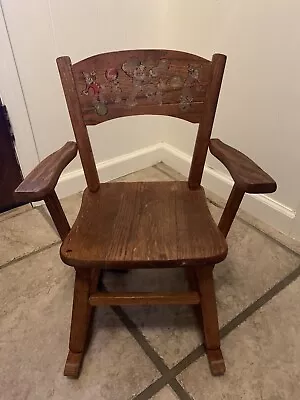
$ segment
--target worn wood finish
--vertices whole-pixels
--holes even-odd
[[[177,242],[177,258],[187,262],[192,260],[193,255],[199,251],[195,249],[201,249],[202,257],[209,250],[211,256],[206,255],[203,259],[205,262],[201,262],[196,265],[211,264],[215,258],[219,262],[226,257],[228,248],[226,242],[220,242],[219,231],[215,229],[215,223],[208,208],[205,193],[201,186],[196,190],[192,191],[188,190],[178,190],[176,193],[176,220]],[[188,187],[184,181],[184,187]],[[201,258],[199,253],[198,259]],[[204,253],[203,249],[206,249]]]
[[[69,350],[66,361],[64,371],[64,375],[70,378],[77,378],[79,377],[83,361],[84,356],[84,352],[76,353],[75,353],[70,350]]]
[[[65,56],[57,59],[57,63],[69,113],[79,151],[80,156],[86,179],[90,191],[95,192],[99,189],[99,180],[91,145],[88,135],[87,129],[83,120],[80,105],[73,75],[71,61],[69,57]]]
[[[208,360],[211,373],[214,376],[220,376],[224,375],[226,371],[226,367],[221,348],[217,348],[219,349],[206,349],[207,358]]]
[[[176,208],[176,197],[178,190],[178,186],[173,183],[168,185],[143,183],[139,183],[136,188],[136,199],[133,223],[131,227],[132,236],[128,238],[128,246],[125,245],[130,252],[127,258],[130,261],[169,260],[173,260],[177,259],[177,243],[176,220],[173,215]]]
[[[92,306],[113,305],[147,305],[168,304],[172,305],[181,304],[199,304],[200,300],[199,293],[196,291],[193,292],[161,293],[134,292],[130,293],[122,292],[118,293],[118,292],[109,293],[105,292],[100,292],[90,296],[89,302]]]
[[[201,181],[210,138],[213,126],[218,100],[222,82],[226,61],[226,56],[222,54],[214,54],[212,61],[211,77],[206,97],[204,115],[202,120],[199,126],[195,144],[191,166],[188,181],[191,189],[196,189],[200,185]]]
[[[48,194],[44,199],[48,210],[51,216],[57,230],[61,239],[64,240],[69,232],[70,230],[70,226],[63,210],[60,202],[54,190]]]
[[[70,336],[70,350],[75,353],[78,353],[84,351],[86,343],[85,341],[87,332],[91,309],[89,302],[89,298],[91,285],[91,276],[92,270],[90,269],[76,268],[75,284],[74,289],[73,309],[72,316],[72,321],[75,320],[75,329],[71,329]]]
[[[199,291],[198,279],[197,274],[197,267],[193,266],[191,268],[191,266],[187,268],[185,268],[185,275],[188,282],[189,288],[192,291]],[[193,308],[196,317],[198,321],[200,327],[203,332],[203,319],[201,307],[197,306],[199,305],[194,305]]]
[[[242,153],[235,149],[227,145],[218,139],[211,139],[209,147],[211,153],[223,163],[230,173],[236,185],[247,193],[271,193],[275,191],[277,186],[275,181],[265,172],[250,159]]]
[[[62,148],[50,155],[41,162],[37,166],[23,181],[15,191],[15,198],[20,201],[29,202],[43,200],[47,195],[53,191],[61,174],[64,169],[75,157],[77,153],[77,146],[75,142],[69,141]]]
[[[215,292],[213,277],[213,265],[208,267],[199,268],[196,270],[200,295],[200,300],[201,314],[203,323],[204,343],[212,375],[223,375],[225,372],[225,365],[220,347],[220,339],[217,310]]]
[[[276,183],[244,155],[214,139],[210,140],[226,59],[225,55],[215,54],[211,61],[187,53],[163,50],[135,50],[102,54],[81,61],[72,65],[69,57],[60,57],[57,61],[68,108],[88,186],[84,193],[80,211],[71,231],[54,190],[60,172],[76,153],[75,145],[67,144],[68,150],[60,151],[43,162],[25,181],[17,195],[27,196],[32,201],[44,198],[51,215],[62,239],[61,258],[67,264],[75,267],[76,272],[69,352],[65,368],[65,376],[78,377],[89,339],[95,305],[138,304],[194,304],[204,333],[204,342],[212,375],[222,375],[226,370],[220,346],[220,339],[213,276],[213,265],[224,260],[227,254],[226,237],[245,191],[252,193],[275,191]],[[167,115],[198,123],[199,127],[188,182],[160,182],[108,183],[100,185],[86,125],[93,125],[115,118],[140,114]],[[191,292],[183,293],[109,293],[97,292],[98,275],[106,268],[120,269],[170,267],[186,267]],[[218,227],[210,215],[201,181],[206,156],[209,144],[211,151],[229,170],[236,182],[226,206]]]
[[[67,264],[73,266],[89,267],[93,266],[129,268],[137,267],[142,268],[148,268],[160,264],[164,266],[183,266],[189,263],[200,265],[210,264],[222,261],[227,256],[227,245],[210,214],[203,189],[191,192],[186,182],[127,182],[101,184],[101,191],[94,193],[85,190],[79,215],[61,248],[61,258]]]
[[[76,271],[74,291],[73,306],[72,319],[70,333],[70,337],[69,350],[64,369],[64,375],[73,378],[78,378],[79,376],[83,361],[84,355],[87,349],[92,333],[92,328],[95,308],[90,305],[88,297],[96,292],[100,274],[100,269],[96,268],[90,269],[83,269],[77,268]]]
[[[149,114],[156,115],[169,115],[192,122],[199,122],[203,112],[203,106],[208,85],[210,81],[211,63],[210,61],[195,55],[178,51],[164,50],[130,50],[100,54],[73,64],[72,69],[75,80],[84,121],[88,125],[94,125],[104,121],[124,116]],[[104,116],[97,113],[97,104],[100,104],[100,114],[105,112]],[[188,100],[186,106],[179,107],[180,101],[183,106],[184,100]]]
[[[243,189],[241,189],[235,184],[233,187],[228,200],[224,209],[218,225],[219,229],[223,233],[224,237],[227,237],[227,235],[230,229],[235,217],[245,193]]]
[[[95,280],[92,280],[92,274],[95,270],[88,269],[76,268],[76,272],[74,290],[73,307],[70,334],[69,352],[64,371],[64,375],[75,378],[79,376],[85,350],[86,351],[89,326],[92,322],[92,307],[89,302],[89,297],[91,292],[91,288],[95,285]]]
[[[201,307],[204,323],[204,339],[206,348],[212,349],[216,349],[220,347],[220,340],[218,323],[216,309],[216,302],[214,286],[213,279],[213,266],[209,266],[205,267],[199,268],[196,271],[198,280],[198,284],[200,295]]]

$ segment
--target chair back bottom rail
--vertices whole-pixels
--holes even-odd
[[[113,305],[145,305],[168,304],[176,304],[181,305],[186,304],[191,305],[200,304],[200,297],[198,292],[194,291],[188,292],[164,292],[160,293],[144,292],[98,292],[93,294],[89,297],[89,301],[90,305],[94,306]]]

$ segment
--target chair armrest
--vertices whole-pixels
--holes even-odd
[[[70,141],[65,144],[62,148],[50,155],[38,164],[34,169],[23,181],[17,188],[14,195],[16,199],[26,202],[29,202],[42,200],[53,191],[63,170],[75,157],[77,153],[77,143]]]
[[[230,173],[237,187],[247,193],[271,193],[275,191],[277,187],[276,183],[272,178],[250,159],[242,153],[235,149],[227,145],[218,139],[211,139],[209,146],[210,151],[217,159],[223,163]]]

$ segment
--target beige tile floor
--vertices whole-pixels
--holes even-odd
[[[228,238],[230,252],[226,260],[217,266],[215,271],[217,298],[223,349],[227,364],[227,373],[223,378],[210,377],[200,335],[192,310],[184,306],[98,308],[92,341],[87,354],[80,379],[72,380],[63,377],[62,373],[67,350],[74,275],[72,268],[64,266],[59,258],[59,240],[44,206],[34,209],[27,207],[0,217],[0,369],[0,400],[22,399],[81,399],[126,400],[220,399],[275,400],[300,398],[300,315],[298,311],[300,300],[300,268],[299,243],[290,240],[243,213],[235,222]],[[182,272],[178,270],[138,270],[123,274],[105,273],[105,284],[110,289],[183,289],[185,285]],[[160,165],[132,174],[119,180],[158,180],[183,179],[180,175],[165,165]],[[80,205],[81,193],[62,200],[69,219],[73,223]],[[222,201],[212,194],[206,193],[215,202],[209,206],[216,221],[221,213]]]

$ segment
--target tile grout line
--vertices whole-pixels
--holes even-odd
[[[31,205],[31,208],[25,210],[20,212],[21,213],[14,213],[11,216],[8,214],[0,220],[0,224],[5,221],[10,220],[19,216],[27,213],[33,210],[34,208],[31,203],[29,203],[21,206],[19,207],[23,207],[27,205]],[[5,214],[5,212],[10,213],[8,212],[13,211],[16,209],[12,209],[7,211],[0,213],[1,214]]]
[[[277,295],[286,288],[297,279],[300,275],[300,265],[287,275],[268,290],[259,298],[251,304],[239,314],[225,325],[220,331],[221,338],[226,336],[237,327],[262,307],[265,305]]]
[[[147,400],[155,394],[165,386],[169,385],[180,399],[187,400],[191,400],[192,398],[181,385],[177,380],[176,376],[206,353],[203,344],[199,346],[170,369],[159,355],[149,343],[137,326],[120,306],[111,307],[117,315],[154,365],[162,375],[139,394],[132,399],[137,400]],[[299,277],[300,273],[300,265],[297,268],[278,282],[258,299],[250,305],[220,329],[221,338],[224,338],[242,323],[246,321],[251,315],[262,307]],[[32,255],[38,254],[58,244],[60,239],[41,248],[7,262],[0,266],[0,270],[15,263],[23,260]],[[274,238],[242,218],[238,216],[237,218],[244,224],[251,227],[289,252],[299,256],[298,252],[290,248],[285,244]],[[46,210],[40,210],[37,206],[38,211],[56,233],[55,228],[46,214]],[[167,177],[175,179],[164,171],[162,171],[159,167],[153,166]],[[218,208],[222,208],[221,206],[208,199],[207,200]],[[18,217],[18,214],[7,219]],[[25,214],[33,209],[24,211]]]
[[[137,326],[130,318],[121,306],[111,306],[111,307],[115,313],[123,323],[150,359],[157,368],[161,374],[168,372],[169,368],[167,367],[162,359],[156,351],[150,346],[148,342]]]
[[[300,265],[278,282],[260,297],[252,303],[220,329],[220,335],[222,340],[225,337],[230,333],[236,328],[243,323],[252,315],[271,300],[278,294],[287,287],[293,282],[300,276]],[[195,349],[175,366],[171,369],[176,376],[180,373],[187,367],[203,355],[205,354],[205,350],[203,344]]]
[[[47,223],[51,228],[57,236],[59,236],[57,230],[51,217],[44,205],[39,205],[41,206],[36,207],[37,210],[42,217]]]
[[[236,219],[243,224],[249,227],[254,229],[259,233],[266,237],[282,248],[286,249],[286,250],[295,255],[300,257],[300,252],[297,251],[291,248],[286,244],[283,243],[278,239],[260,229],[254,225],[247,221],[242,217],[238,215],[234,218]],[[215,201],[212,200],[207,197],[206,198],[209,203],[213,205],[219,209],[224,210],[224,207],[219,204]],[[229,234],[230,236],[230,231]]]
[[[289,247],[276,238],[271,235],[268,234],[254,225],[249,222],[242,217],[238,215],[235,217],[241,222],[247,226],[248,226],[254,229],[258,232],[262,234],[273,241],[278,245],[283,248],[298,256],[300,256],[300,252],[297,251]],[[152,166],[154,168],[173,180],[179,181],[178,180],[178,179],[173,177],[172,175],[164,171],[163,169],[159,168],[158,164]],[[206,196],[207,201],[211,204],[220,209],[224,210],[224,206],[220,205],[217,201],[213,200]],[[186,176],[185,178],[184,176],[185,180],[186,182]],[[204,189],[205,191],[205,187],[203,187]]]
[[[172,381],[176,381],[181,389],[182,387],[176,380],[176,376],[199,358],[205,354],[205,350],[203,344],[199,346],[195,349],[176,365],[170,369],[166,366],[160,357],[150,345],[138,328],[123,310],[120,306],[115,306],[114,311],[122,321],[133,336],[157,368],[162,373],[162,377],[158,379],[150,385],[134,398],[134,400],[144,400],[148,399]],[[300,265],[293,271],[287,275],[270,289],[267,292],[230,321],[220,330],[221,336],[223,339],[227,335],[256,311],[271,300],[276,295],[279,293],[300,276]],[[60,240],[59,240],[18,258],[9,261],[1,266],[0,270],[8,266],[23,260],[32,255],[38,254],[54,246],[59,244]],[[176,394],[177,390],[174,387],[170,385]],[[156,366],[158,361],[160,368]],[[138,340],[136,339],[137,335],[140,336]],[[163,367],[163,372],[159,369]]]
[[[145,400],[150,398],[167,384],[170,386],[177,395],[180,400],[191,400],[191,398],[174,377],[169,377],[170,370],[159,355],[148,342],[147,340],[134,322],[130,318],[121,306],[112,306],[112,308],[115,313],[128,330],[133,337],[138,343],[144,352],[152,362],[156,368],[161,374],[162,376],[155,381],[145,389],[139,394],[132,399],[137,400]]]
[[[290,248],[276,239],[269,235],[263,231],[260,230],[248,222],[237,216],[237,217],[240,221],[241,222],[248,226],[249,226],[268,238],[270,239],[278,245],[286,250],[292,254],[296,255],[296,256],[300,257],[300,254],[296,251]],[[26,258],[48,249],[54,245],[59,243],[60,239],[50,244],[38,249],[19,257],[9,261],[1,265],[0,266],[0,270],[14,263],[25,259]],[[54,226],[50,223],[49,219],[48,219],[43,215],[44,213],[39,210],[38,210],[41,215],[46,221],[57,235],[57,231]],[[18,217],[21,214],[18,214],[18,215],[10,217],[9,219]],[[216,205],[212,202],[209,200],[212,204],[219,208],[223,208],[220,206]],[[33,210],[27,210],[23,213],[26,213]],[[37,209],[39,208],[38,206]]]
[[[274,242],[278,245],[286,250],[291,253],[299,257],[300,257],[300,253],[299,253],[293,249],[282,243],[277,239],[274,238],[245,220],[238,216],[237,215],[237,219],[244,224],[254,229]],[[20,261],[26,258],[36,254],[44,250],[46,250],[50,247],[60,242],[60,240],[56,241],[37,250],[33,250],[33,251],[22,256],[9,261],[0,266],[0,270],[5,267],[14,263],[15,262]],[[40,206],[36,208],[41,215],[47,222],[51,227],[57,235],[57,231],[55,228],[50,222],[50,217],[49,219],[45,216],[43,212],[39,210]],[[24,211],[24,212],[8,218],[9,219],[15,218],[23,214],[32,211],[34,207],[32,209]],[[219,208],[223,208],[215,202],[207,199],[210,203]],[[160,171],[164,173],[166,172]],[[159,168],[156,169],[160,170]]]
[[[14,212],[18,207],[14,208],[10,210],[6,211],[0,213],[0,224],[3,222],[10,220],[19,216],[27,213],[33,210],[34,208],[31,203],[27,203],[25,204],[20,206],[20,207],[24,207],[31,206],[31,208],[26,209],[18,213],[19,212]],[[9,215],[10,212],[12,212],[12,215]],[[7,213],[7,215],[4,214]]]
[[[266,237],[273,241],[274,243],[282,248],[299,257],[300,257],[300,253],[297,251],[289,247],[285,244],[281,242],[277,239],[256,227],[249,222],[245,220],[241,217],[237,216],[237,219],[244,224],[249,227],[254,229],[261,234]]]
[[[168,384],[172,389],[180,400],[194,400],[194,399],[185,389],[178,381],[175,377],[168,381]]]
[[[152,167],[166,176],[171,179],[175,181],[179,181],[178,179],[173,177],[172,175],[166,172],[157,166],[159,165],[157,164],[155,165],[152,166]]]
[[[173,368],[168,368],[162,359],[149,343],[143,334],[137,326],[120,306],[116,306],[112,308],[144,351],[162,375],[162,376],[155,381],[132,399],[135,400],[148,400],[165,386],[169,385],[181,400],[191,400],[192,398],[175,378],[179,374],[205,354],[205,349],[203,344],[201,344],[180,361]],[[300,276],[300,265],[274,285],[258,299],[252,303],[220,329],[220,335],[222,339],[232,332],[236,328],[247,320],[253,314],[265,305]]]
[[[121,307],[117,306],[113,308],[114,310],[130,332],[154,364],[158,370],[162,373],[162,377],[158,379],[150,385],[134,398],[136,400],[146,400],[156,393],[166,385],[169,384],[175,393],[179,394],[174,385],[175,381],[182,388],[176,379],[177,375],[203,355],[206,353],[203,345],[199,346],[195,349],[176,365],[170,369],[166,366],[160,357],[150,345],[138,328]],[[222,339],[261,307],[272,299],[272,298],[300,276],[300,266],[299,266],[271,288],[267,292],[230,321],[220,330]],[[32,255],[38,254],[60,243],[60,240],[43,247],[23,256],[10,261],[4,264],[1,269],[23,260]],[[137,335],[140,336],[138,340],[136,339]]]
[[[31,256],[33,256],[49,249],[59,244],[61,240],[60,239],[40,248],[36,249],[31,252],[15,258],[11,260],[6,262],[0,266],[0,271],[5,268],[16,263],[25,259]]]

